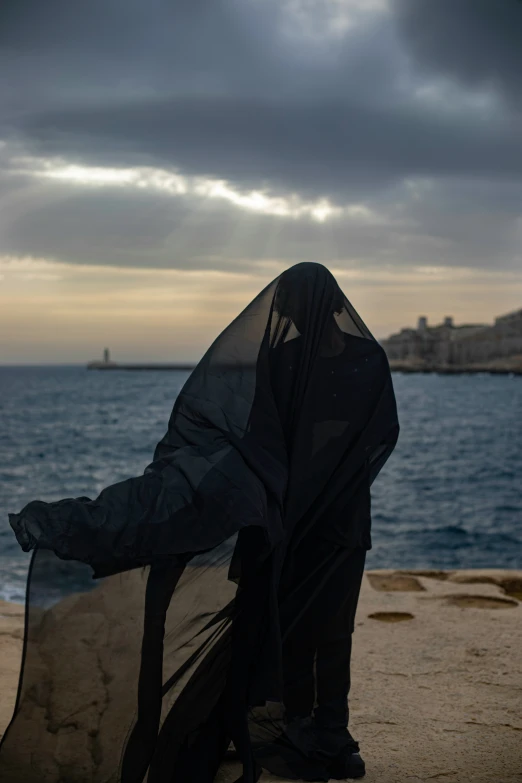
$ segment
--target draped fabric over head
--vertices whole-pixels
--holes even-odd
[[[370,548],[370,486],[395,446],[400,429],[387,357],[325,266],[305,262],[292,267],[269,284],[217,338],[187,380],[175,402],[167,430],[143,474],[105,488],[97,498],[69,498],[51,503],[33,501],[9,519],[22,549],[33,551],[28,581],[23,663],[15,712],[0,749],[0,779],[6,783],[72,783],[211,782],[231,740],[241,756],[244,783],[256,780],[261,766],[294,778],[320,779],[321,772],[280,743],[284,727],[284,689],[281,654],[290,628],[310,609],[301,593],[303,574],[295,568],[295,553],[313,535],[331,543],[328,553],[305,577],[313,586],[315,611],[327,621],[333,596],[321,607],[323,585],[341,568],[354,547]]]

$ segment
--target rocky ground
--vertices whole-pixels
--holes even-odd
[[[359,743],[367,765],[366,783],[426,783],[437,780],[446,783],[522,783],[522,571],[505,570],[435,571],[376,570],[365,573],[356,621],[350,702],[350,730]],[[8,723],[15,700],[22,643],[23,606],[0,602],[0,734]],[[42,782],[69,779],[56,776],[58,767],[63,771],[74,734],[62,736],[62,744],[49,744],[39,766],[49,770],[49,778],[34,777]],[[105,688],[103,676],[99,683],[105,718],[110,714],[110,688]],[[222,770],[219,780],[224,783],[235,780],[240,772],[233,763]],[[38,708],[52,713],[52,696],[40,693]],[[69,654],[54,639],[53,658]],[[114,687],[120,689],[124,673],[113,677]],[[89,623],[102,621],[90,608]],[[265,782],[276,779],[265,775]]]

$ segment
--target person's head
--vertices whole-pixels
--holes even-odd
[[[335,279],[328,269],[321,264],[310,262],[304,262],[295,265],[284,271],[280,276],[276,292],[274,306],[280,316],[290,318],[300,333],[306,328],[307,320],[310,316],[310,308],[314,297],[325,306],[330,317],[342,311],[344,304],[344,297]]]

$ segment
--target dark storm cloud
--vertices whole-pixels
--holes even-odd
[[[67,0],[5,0],[0,6],[0,98],[3,108],[0,133],[19,154],[53,156],[88,165],[165,167],[185,173],[227,179],[237,189],[266,188],[278,195],[296,191],[304,198],[326,197],[338,204],[364,201],[385,219],[370,225],[345,218],[319,225],[306,218],[297,221],[249,213],[223,202],[110,188],[93,191],[81,186],[45,181],[37,187],[7,167],[3,185],[11,216],[3,231],[1,251],[46,255],[76,262],[161,266],[225,266],[263,258],[333,260],[348,258],[487,266],[493,256],[499,267],[513,267],[522,183],[522,121],[519,114],[520,47],[515,46],[522,18],[522,6],[515,0],[390,0],[389,11],[359,12],[345,36],[319,43],[281,34],[284,0],[93,0],[89,3],[72,3]],[[438,83],[442,76],[462,90],[448,107],[444,97],[426,100],[418,90]],[[466,103],[467,91],[485,87],[508,102],[480,108]],[[318,2],[311,27],[320,28],[325,11]],[[419,178],[432,184],[413,193],[407,184]]]
[[[401,56],[394,44],[390,19],[385,16],[364,25],[341,46],[334,62],[298,57],[287,42],[285,49],[275,33],[276,5],[264,4],[225,2],[168,3],[155,0],[147,13],[143,2],[94,4],[82,7],[56,0],[44,6],[26,1],[12,7],[4,28],[4,40],[13,52],[34,58],[40,51],[45,81],[49,95],[37,111],[22,108],[15,94],[11,95],[11,118],[3,132],[24,140],[31,151],[44,155],[66,155],[89,164],[173,166],[187,173],[227,178],[242,187],[266,186],[314,197],[326,195],[335,199],[362,198],[407,176],[449,175],[519,177],[522,166],[520,128],[495,116],[485,118],[480,126],[473,115],[445,116],[438,107],[427,108],[400,94],[393,80]],[[418,11],[399,0],[400,22],[415,29]],[[76,96],[71,89],[76,80],[82,88]],[[61,63],[61,73],[52,63]]]
[[[233,94],[239,90],[258,92],[280,83],[285,70],[274,34],[277,4],[272,0],[262,4],[248,0],[94,0],[88,3],[72,3],[67,0],[5,0],[0,6],[0,53],[4,73],[9,75],[2,87],[13,120],[46,107],[87,106],[109,99],[120,103],[133,98],[139,100],[149,96],[185,94],[192,95]]]
[[[123,3],[96,1],[85,6],[59,0],[51,0],[45,4],[13,0],[5,12],[1,29],[4,69],[10,76],[3,88],[5,109],[0,125],[3,136],[24,141],[29,151],[41,154],[69,155],[85,162],[114,165],[158,164],[177,167],[188,172],[224,177],[248,188],[265,184],[280,188],[312,191],[337,190],[335,177],[327,177],[324,168],[330,165],[338,147],[337,162],[352,161],[348,185],[355,187],[396,176],[394,160],[366,168],[367,160],[359,155],[361,122],[368,113],[358,107],[361,85],[369,85],[374,96],[389,97],[391,71],[388,64],[395,48],[388,26],[378,21],[360,26],[349,47],[339,46],[334,61],[278,35],[282,2],[271,0],[213,0],[178,3],[159,0]],[[367,122],[382,122],[378,107],[370,108]],[[346,139],[354,153],[347,156]]]
[[[21,124],[22,133],[30,138],[35,152],[46,155],[65,155],[88,162],[113,162],[118,159],[124,164],[175,166],[183,173],[227,178],[244,187],[256,188],[263,182],[280,190],[295,190],[310,197],[329,196],[339,199],[365,197],[405,176],[497,176],[501,178],[519,178],[522,174],[522,143],[516,128],[492,118],[479,126],[469,121],[441,116],[439,112],[410,107],[382,107],[352,100],[324,101],[318,95],[314,101],[270,102],[245,98],[185,98],[146,102],[114,108],[108,107],[40,115]]]
[[[0,46],[11,77],[5,89],[4,135],[24,140],[31,152],[46,155],[63,155],[94,164],[174,166],[187,173],[228,178],[242,187],[257,187],[261,184],[306,195],[365,196],[406,176],[456,175],[519,177],[522,165],[520,128],[495,116],[486,117],[479,126],[473,113],[445,116],[438,107],[427,108],[397,88],[401,54],[394,39],[392,19],[382,14],[364,21],[337,49],[334,59],[310,51],[308,57],[277,35],[278,5],[272,2],[225,0],[182,2],[163,0],[77,4],[56,0],[44,4],[29,0],[11,0],[4,9]],[[451,13],[446,0],[437,3],[395,0],[396,17],[416,56],[431,56],[451,19],[462,26],[465,20],[480,32],[490,17],[485,2],[457,3],[458,12]],[[480,50],[490,68],[497,67],[494,46]],[[447,64],[441,54],[441,72],[453,62],[451,49]],[[522,9],[513,1],[515,18]],[[483,61],[477,74],[488,68]]]
[[[522,2],[518,0],[392,0],[396,21],[404,43],[418,65],[437,75],[442,75],[459,80],[463,84],[473,89],[488,88],[500,91],[520,110],[522,94]]]

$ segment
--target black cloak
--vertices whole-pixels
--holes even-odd
[[[318,263],[302,263],[288,269],[267,286],[216,339],[185,383],[174,405],[166,431],[143,474],[105,488],[96,499],[81,497],[52,502],[33,501],[8,519],[23,550],[34,550],[29,568],[22,668],[14,715],[0,747],[0,779],[5,783],[172,783],[211,783],[231,741],[242,760],[244,783],[256,781],[262,767],[291,778],[326,779],[322,772],[293,748],[285,736],[281,650],[288,632],[308,610],[300,590],[306,580],[323,623],[327,623],[337,598],[323,589],[333,574],[341,572],[355,546],[370,549],[370,486],[395,446],[400,431],[388,359],[327,269]],[[328,544],[306,577],[294,568],[295,553],[316,535]]]

